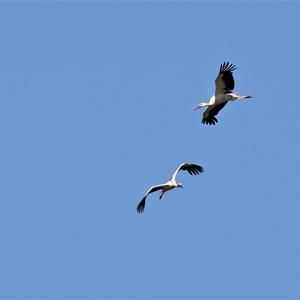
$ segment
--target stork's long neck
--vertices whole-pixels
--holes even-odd
[[[214,94],[210,99],[208,103],[207,101],[207,106],[215,104],[216,98]]]
[[[204,107],[207,107],[215,104],[215,96],[212,96],[209,102],[203,102],[197,105],[194,109],[194,111]]]

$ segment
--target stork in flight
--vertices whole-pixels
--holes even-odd
[[[146,197],[147,199],[148,194],[152,193],[156,191],[161,190],[160,194],[159,199],[161,199],[165,192],[166,192],[175,188],[183,188],[182,184],[176,182],[176,178],[177,174],[180,170],[188,171],[190,175],[196,175],[201,173],[205,171],[203,169],[201,166],[193,164],[186,163],[182,163],[176,170],[172,176],[169,181],[163,184],[159,184],[151,187],[146,193],[141,201],[138,205],[136,209],[138,213],[142,213],[144,211],[145,207]]]
[[[203,114],[202,124],[215,125],[218,121],[216,116],[222,108],[226,105],[228,101],[233,101],[241,99],[248,99],[253,97],[249,95],[244,96],[240,96],[238,92],[233,92],[234,86],[234,79],[232,73],[236,68],[236,66],[232,64],[226,63],[224,62],[220,67],[219,73],[215,81],[215,95],[212,96],[209,102],[203,102],[197,105],[194,110],[199,109],[203,107],[208,107]]]

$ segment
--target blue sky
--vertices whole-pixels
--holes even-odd
[[[0,154],[1,158],[0,221],[0,298],[291,298],[300,298],[300,201],[299,182],[300,168],[299,117],[300,101],[298,93],[300,61],[300,3],[294,2],[126,2],[0,2],[0,102]],[[201,124],[202,111],[192,112],[195,105],[210,98],[219,66],[225,60],[236,64],[236,90],[243,94],[252,94],[255,99],[228,104],[220,113],[218,126],[209,127]],[[198,177],[182,173],[178,178],[186,189],[168,192],[160,202],[157,194],[150,195],[144,215],[138,215],[134,209],[149,186],[166,181],[181,162],[190,162],[202,165],[206,172]]]

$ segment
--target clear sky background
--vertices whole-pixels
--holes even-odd
[[[0,298],[7,298],[300,298],[300,162],[299,81],[300,59],[300,3],[294,2],[121,2],[0,2],[0,182]],[[228,104],[219,114],[217,127],[201,125],[202,111],[192,112],[195,105],[210,98],[214,91],[214,81],[221,63],[227,60],[235,64],[236,90],[243,94],[251,94],[255,99]],[[186,188],[167,193],[161,202],[157,194],[150,194],[144,215],[138,215],[134,209],[149,186],[166,181],[181,162],[190,162],[202,165],[206,172],[198,177],[183,173],[177,178]]]

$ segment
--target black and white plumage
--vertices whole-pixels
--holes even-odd
[[[218,121],[216,116],[222,108],[226,105],[228,101],[233,101],[241,99],[248,99],[253,97],[249,95],[245,96],[240,96],[238,92],[233,92],[235,83],[232,72],[236,69],[236,66],[228,62],[226,63],[224,62],[220,67],[219,73],[215,81],[215,95],[212,96],[209,102],[203,102],[197,105],[194,110],[204,107],[208,107],[203,114],[202,124],[215,125]]]
[[[168,182],[161,184],[153,186],[148,190],[141,201],[138,205],[136,209],[138,213],[142,213],[144,210],[147,196],[151,193],[161,190],[161,195],[160,193],[159,199],[161,199],[165,192],[166,192],[175,188],[183,188],[182,184],[176,182],[176,177],[178,173],[180,170],[187,171],[188,171],[188,173],[192,175],[196,175],[201,173],[205,171],[203,169],[201,166],[193,164],[186,163],[182,163],[176,170]]]

